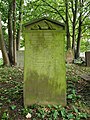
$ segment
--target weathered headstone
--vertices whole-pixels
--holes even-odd
[[[17,67],[19,67],[23,68],[24,66],[24,50],[20,50],[18,51],[17,52]]]
[[[85,56],[86,64],[87,67],[90,67],[90,51],[86,51],[88,52],[85,52]]]
[[[64,25],[60,23],[53,20],[51,20],[47,18],[42,18],[40,19],[39,19],[30,23],[25,24],[24,27],[25,46],[25,53],[24,80],[24,105],[27,106],[33,104],[57,104],[66,105],[66,88],[65,69],[65,64],[64,45],[65,29]]]
[[[74,57],[74,53],[72,49],[68,49],[67,53],[66,54],[66,61],[68,64],[73,63]]]

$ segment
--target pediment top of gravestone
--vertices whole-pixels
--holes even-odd
[[[23,27],[27,27],[37,23],[45,20],[52,23],[57,25],[63,28],[64,30],[65,28],[65,24],[59,21],[52,19],[51,19],[47,17],[43,17],[41,18],[35,19],[28,22],[24,24],[23,23]]]

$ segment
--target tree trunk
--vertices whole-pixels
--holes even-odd
[[[77,42],[76,55],[75,54],[76,59],[79,57],[80,53],[80,43],[82,30],[82,10],[83,4],[83,0],[79,0],[80,4],[80,8],[81,8],[80,12],[79,21],[78,34]]]
[[[73,18],[72,27],[72,32],[73,30],[72,34],[73,32],[72,37],[72,48],[75,52],[75,33],[76,21],[77,10],[78,0],[75,0],[75,4],[75,9],[73,4],[74,4],[73,2],[74,2],[73,0],[72,2],[71,0],[72,8]]]
[[[80,50],[80,46],[81,34],[82,29],[81,28],[82,24],[81,17],[81,13],[79,19],[79,24],[78,33],[77,44],[76,55],[75,55],[77,60],[78,56],[79,58]]]
[[[68,13],[68,1],[66,0],[65,7],[66,5],[66,31],[67,43],[67,51],[70,47],[71,48],[70,35],[69,26]]]
[[[9,55],[10,63],[13,64],[13,35],[12,30],[13,32],[12,25],[12,2],[9,3],[8,16],[8,32],[9,46]]]
[[[13,0],[13,65],[16,65],[16,0]]]
[[[1,15],[0,17],[0,44],[3,58],[3,64],[9,66],[10,66],[9,58],[6,50],[4,39],[2,30],[1,19]]]
[[[20,46],[20,38],[21,30],[21,26],[22,14],[22,6],[23,0],[20,0],[20,4],[19,15],[19,20],[17,32],[16,41],[16,49],[19,50]]]

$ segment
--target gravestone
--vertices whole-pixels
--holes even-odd
[[[86,51],[88,52],[85,52],[85,56],[86,66],[89,67],[90,67],[90,51]]]
[[[17,67],[19,67],[23,68],[24,66],[24,50],[20,50],[18,51],[17,52]]]
[[[65,65],[64,45],[65,32],[65,28],[64,24],[61,23],[47,18],[43,18],[27,23],[24,26],[25,47],[25,51],[24,68],[24,105],[27,106],[34,104],[39,104],[43,105],[52,104],[60,104],[65,106],[66,104],[66,90]]]
[[[74,57],[74,53],[72,49],[68,49],[67,53],[66,54],[66,63],[69,64],[73,63]]]

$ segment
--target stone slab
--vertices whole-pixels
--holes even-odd
[[[69,64],[73,63],[74,57],[74,53],[72,49],[68,49],[67,53],[66,54],[66,63]]]
[[[88,67],[90,67],[90,51],[86,52],[85,53],[86,65]]]
[[[24,50],[20,50],[18,51],[17,52],[17,67],[19,67],[23,68],[24,66]]]
[[[80,76],[80,77],[89,82],[90,82],[90,74],[84,74]]]
[[[27,106],[34,104],[41,104],[39,105],[45,104],[43,105],[52,104],[57,104],[65,106],[66,104],[66,77],[65,64],[64,45],[65,30],[61,29],[63,27],[61,27],[59,31],[59,26],[57,30],[42,30],[29,29],[29,25],[24,32],[25,40],[25,50],[24,69],[24,105]],[[54,27],[51,27],[52,24],[50,24],[50,29]],[[41,21],[39,24],[40,27],[41,23]],[[48,25],[49,23],[48,23],[44,25]],[[35,25],[36,27],[39,25]],[[43,28],[42,25],[41,28]],[[45,26],[44,27],[45,29]]]

